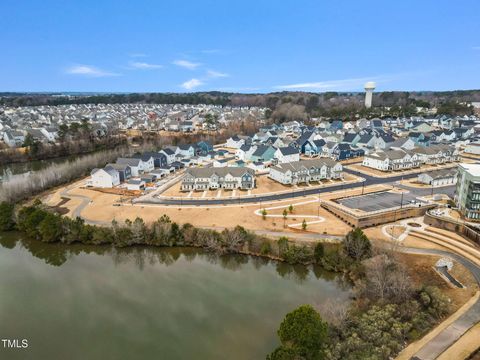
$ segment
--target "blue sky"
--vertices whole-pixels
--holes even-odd
[[[368,79],[376,81],[378,90],[444,90],[480,88],[480,0],[432,0],[372,1],[368,0],[224,1],[184,1],[38,0],[1,0],[0,43],[0,91],[93,91],[116,92],[184,92],[215,90],[239,92],[266,92],[288,90],[321,91],[358,91]]]

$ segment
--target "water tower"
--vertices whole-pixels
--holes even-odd
[[[372,101],[373,91],[374,91],[376,86],[375,82],[367,82],[364,87],[366,93],[365,96],[365,106],[366,108],[370,108],[372,105]]]

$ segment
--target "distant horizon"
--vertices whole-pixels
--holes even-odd
[[[140,94],[177,94],[184,95],[193,94],[212,93],[216,92],[223,93],[247,95],[266,95],[270,94],[293,93],[316,94],[320,95],[328,93],[336,93],[344,95],[347,94],[363,94],[365,91],[320,91],[322,92],[314,91],[288,90],[264,92],[237,92],[217,90],[206,90],[202,91],[197,91],[188,92],[160,91],[107,91],[0,91],[0,97],[4,94],[33,95],[80,95],[78,96],[87,95],[117,95]],[[379,91],[375,90],[373,94],[378,94],[390,92],[428,93],[449,92],[480,91],[480,89],[471,88],[471,89],[438,90],[387,90]]]

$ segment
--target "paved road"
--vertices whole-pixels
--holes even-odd
[[[365,179],[364,183],[360,182],[346,184],[342,184],[320,188],[293,190],[289,192],[279,194],[261,195],[254,197],[211,199],[194,198],[184,199],[172,199],[164,198],[146,199],[139,202],[140,203],[145,203],[169,205],[222,205],[258,202],[268,202],[312,195],[317,195],[323,193],[350,189],[379,184],[392,184],[400,180],[416,177],[418,174],[401,175],[387,178],[378,178],[367,175],[348,169],[344,169],[345,172],[356,175]]]
[[[434,360],[458,340],[463,334],[480,321],[480,299],[475,304],[470,307],[467,311],[451,324],[448,326],[421,348],[412,358],[412,360]],[[438,255],[452,258],[467,268],[473,275],[478,285],[480,286],[480,267],[463,257],[455,253],[440,250],[430,249],[403,248],[399,251],[415,254]]]

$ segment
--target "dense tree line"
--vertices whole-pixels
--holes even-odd
[[[23,145],[26,147],[26,151],[20,151],[15,148],[1,150],[0,157],[0,165],[5,165],[13,163],[52,159],[62,157],[79,155],[111,149],[120,146],[127,145],[127,140],[123,137],[117,137],[99,138],[91,140],[89,139],[74,139],[52,144],[47,144],[34,140],[28,134]]]
[[[279,109],[277,116],[281,118],[290,111],[284,104],[301,106],[309,116],[348,117],[357,114],[365,116],[370,114],[374,109],[365,109],[363,105],[365,95],[361,92],[331,92],[319,93],[297,92],[282,92],[263,94],[244,94],[220,92],[198,92],[194,93],[143,93],[61,96],[53,96],[49,94],[30,94],[0,93],[0,105],[11,106],[55,105],[74,104],[110,104],[133,103],[160,104],[201,104],[241,106],[260,106],[269,108],[274,112]],[[397,112],[408,114],[413,108],[418,107],[430,108],[452,103],[457,104],[480,101],[480,90],[459,90],[457,91],[435,92],[429,91],[417,92],[395,91],[378,92],[374,93],[373,102],[374,106],[383,110],[386,115],[392,115],[385,108],[395,107]],[[451,115],[460,115],[467,109],[453,107],[447,113]],[[292,112],[298,117],[298,108]]]
[[[0,202],[0,231],[8,231],[15,228],[25,233],[30,237],[44,242],[79,243],[90,245],[110,244],[119,247],[139,245],[166,246],[190,246],[201,247],[207,250],[222,254],[229,253],[239,253],[254,254],[283,260],[291,264],[307,264],[316,263],[323,266],[329,270],[334,270],[338,272],[347,272],[359,265],[359,258],[353,257],[351,247],[357,249],[363,246],[353,245],[356,239],[363,243],[367,239],[361,231],[359,235],[351,235],[352,239],[346,246],[339,244],[318,244],[313,248],[309,245],[297,244],[284,237],[274,240],[254,234],[240,226],[220,232],[212,230],[197,228],[189,224],[185,224],[181,226],[165,215],[148,225],[139,217],[132,221],[127,219],[124,223],[118,223],[115,219],[109,227],[96,226],[87,224],[80,218],[72,219],[68,217],[63,217],[36,200],[32,205],[16,208],[13,202]],[[333,261],[340,263],[335,267],[331,266]],[[364,256],[369,256],[364,252]]]
[[[11,203],[18,202],[53,187],[73,181],[80,177],[88,175],[91,170],[96,167],[103,167],[106,163],[114,161],[118,157],[127,153],[131,150],[126,147],[119,147],[113,150],[102,151],[80,157],[58,164],[52,164],[44,169],[33,172],[29,174],[13,177],[0,182],[0,201],[10,202]]]

